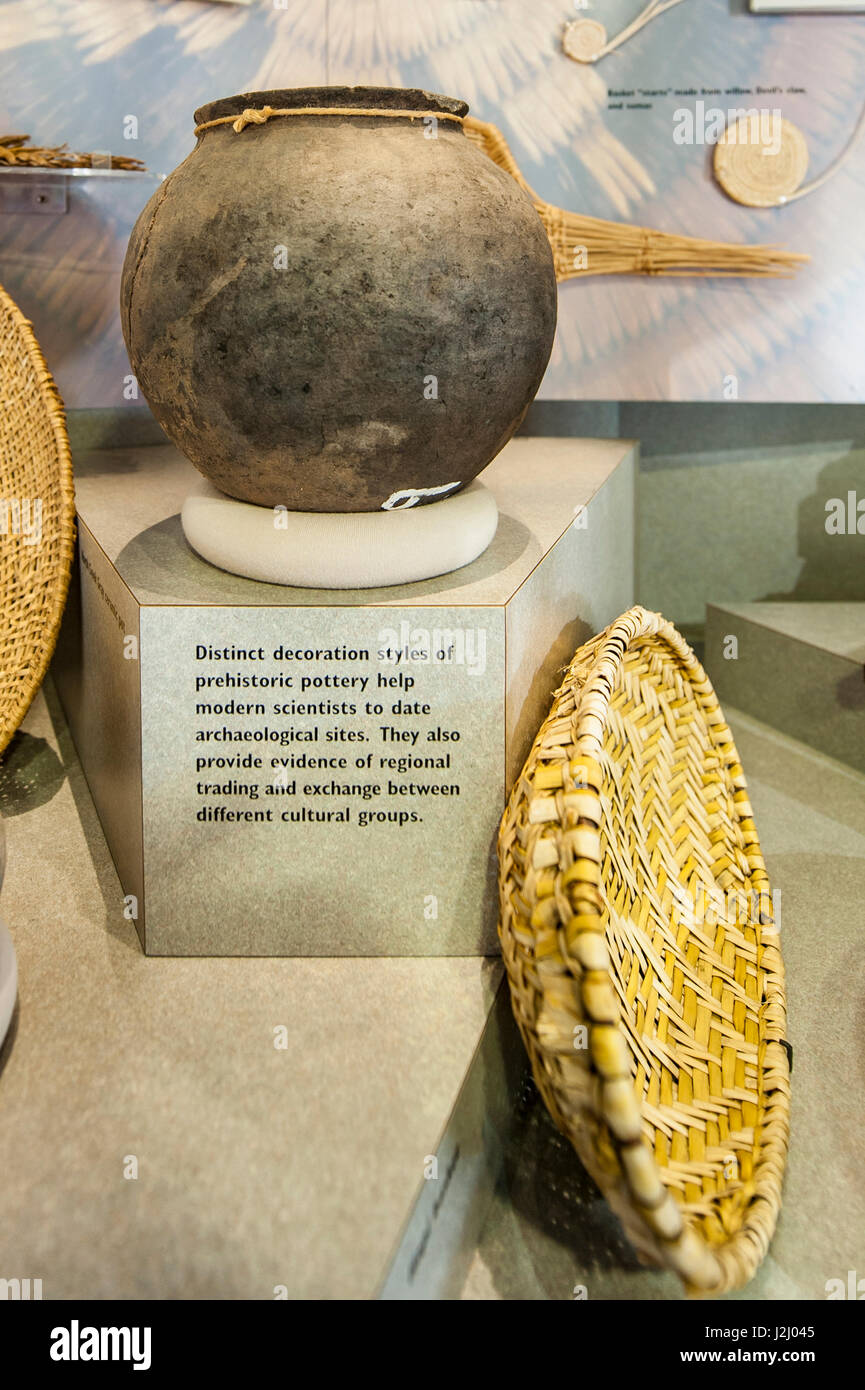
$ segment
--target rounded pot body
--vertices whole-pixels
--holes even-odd
[[[219,490],[247,502],[312,511],[362,511],[434,501],[467,484],[495,457],[515,431],[539,386],[551,352],[556,320],[556,281],[550,243],[530,200],[513,179],[473,146],[454,117],[466,114],[466,104],[416,90],[326,88],[245,94],[212,103],[197,112],[198,144],[145,207],[129,241],[122,281],[122,324],[129,356],[143,394],[169,437]],[[235,117],[265,108],[303,112],[234,128]]]

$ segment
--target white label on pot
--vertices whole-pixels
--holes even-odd
[[[405,509],[417,505],[422,497],[439,496],[460,487],[462,482],[458,481],[447,484],[429,488],[414,488],[404,489],[394,492],[390,496],[382,505],[382,509],[388,510],[397,509]]]

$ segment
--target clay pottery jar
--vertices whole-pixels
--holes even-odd
[[[197,145],[152,197],[132,231],[122,277],[122,324],[130,361],[144,395],[165,432],[217,489],[246,502],[310,511],[370,511],[438,500],[466,485],[498,454],[519,425],[542,380],[554,338],[557,299],[552,247],[530,200],[513,179],[473,145],[461,129],[466,103],[421,91],[389,88],[307,88],[242,94],[213,102],[196,111]]]

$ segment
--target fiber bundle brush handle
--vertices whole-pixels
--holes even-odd
[[[467,116],[462,124],[466,135],[492,160],[511,175],[530,196],[546,230],[553,249],[557,280],[562,281],[589,275],[628,274],[695,276],[766,277],[791,276],[810,256],[786,251],[774,245],[739,245],[679,235],[633,225],[594,218],[561,209],[543,200],[526,182],[501,131],[494,125]]]

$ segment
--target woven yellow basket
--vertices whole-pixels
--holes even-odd
[[[0,287],[0,612],[0,749],[2,753],[23,718],[45,674],[55,643],[67,592],[74,546],[74,493],[71,462],[63,406],[31,326],[8,295]]]
[[[719,1293],[747,1283],[766,1252],[778,1215],[788,1138],[790,1088],[783,967],[771,895],[738,755],[709,679],[681,635],[659,615],[635,607],[577,652],[511,795],[500,831],[500,935],[514,1012],[549,1112],[617,1213],[643,1259],[678,1272],[690,1293]]]

